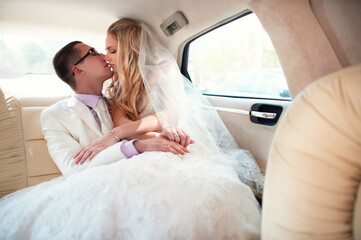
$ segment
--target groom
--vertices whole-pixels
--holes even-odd
[[[185,152],[186,150],[183,146],[175,142],[170,141],[161,136],[149,139],[133,141],[121,141],[115,136],[111,132],[113,125],[107,106],[106,100],[102,94],[103,82],[112,77],[113,73],[107,63],[104,59],[104,55],[100,54],[93,48],[79,41],[75,41],[68,44],[60,50],[54,57],[53,64],[58,77],[68,84],[76,93],[69,99],[63,100],[51,106],[42,112],[41,117],[42,130],[48,146],[49,153],[64,176],[68,176],[73,172],[81,171],[88,168],[104,164],[118,161],[125,158],[129,158],[145,151],[161,151],[177,153]],[[115,144],[98,153],[91,161],[80,162],[73,158],[82,148],[103,136],[113,136]]]

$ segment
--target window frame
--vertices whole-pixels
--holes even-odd
[[[181,66],[181,73],[191,82],[193,81],[192,80],[188,72],[189,49],[190,44],[194,41],[210,32],[215,30],[221,27],[239,19],[253,13],[255,13],[250,10],[246,10],[246,11],[238,16],[227,21],[210,29],[190,40],[186,43],[183,49],[182,59]],[[221,97],[234,98],[255,99],[270,100],[283,101],[287,101],[289,102],[293,100],[291,99],[284,99],[276,98],[264,97],[244,96],[228,95],[209,93],[202,93],[202,95],[208,96]]]

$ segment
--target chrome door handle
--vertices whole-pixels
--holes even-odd
[[[263,112],[255,111],[251,111],[250,114],[252,116],[260,118],[269,119],[274,119],[277,115],[277,113]]]
[[[283,107],[278,105],[267,104],[261,103],[257,103],[259,104],[253,104],[251,108],[250,114],[250,118],[251,122],[267,126],[275,126],[277,123],[282,113],[283,109]]]

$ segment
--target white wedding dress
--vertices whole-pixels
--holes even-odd
[[[66,178],[60,177],[45,183],[18,191],[5,197],[0,200],[0,239],[157,239],[259,239],[260,223],[260,212],[258,204],[250,188],[240,182],[237,176],[230,167],[219,162],[217,160],[203,159],[201,154],[197,153],[196,143],[191,149],[191,153],[181,157],[169,153],[149,152],[111,164],[95,167],[72,175]]]
[[[0,199],[0,239],[123,239],[145,240],[174,239],[206,239],[260,239],[260,208],[252,190],[256,193],[263,189],[263,177],[256,163],[248,151],[239,149],[217,114],[200,95],[182,83],[179,71],[170,54],[153,42],[150,49],[143,51],[152,40],[143,41],[139,64],[149,99],[142,117],[155,112],[163,125],[177,125],[186,131],[196,142],[189,147],[190,152],[182,156],[163,152],[147,152],[128,159],[123,159],[117,162],[94,167],[71,175],[65,178],[61,177],[11,194]]]
[[[190,146],[190,153],[181,156],[162,152],[146,152],[129,159],[124,159],[118,162],[92,168],[73,174],[66,178],[60,177],[44,183],[18,191],[0,199],[0,239],[136,239],[259,239],[260,225],[260,209],[251,189],[240,181],[230,164],[217,156],[204,154],[204,148],[196,143]],[[142,115],[147,115],[151,113],[146,110]]]

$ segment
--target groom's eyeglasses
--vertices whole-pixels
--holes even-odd
[[[73,65],[76,65],[80,63],[82,61],[87,57],[90,55],[99,55],[99,53],[93,48],[91,49],[81,58]],[[73,76],[75,75],[73,71]]]
[[[98,55],[100,54],[93,48],[89,50],[82,58],[77,61],[74,65],[77,65],[78,64],[91,54]]]

